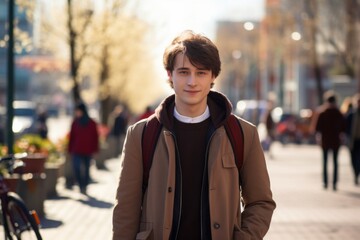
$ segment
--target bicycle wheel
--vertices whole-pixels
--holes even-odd
[[[8,234],[10,240],[14,239],[23,240],[34,240],[32,239],[42,240],[42,238],[37,224],[34,218],[30,213],[23,201],[17,194],[13,193],[8,193],[8,197],[6,213],[6,224],[3,225],[7,228]]]

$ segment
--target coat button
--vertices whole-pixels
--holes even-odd
[[[220,224],[218,223],[214,223],[214,227],[215,229],[219,229],[220,228]]]
[[[168,191],[169,193],[172,192],[172,187],[168,187]]]

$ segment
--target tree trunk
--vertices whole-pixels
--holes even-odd
[[[356,25],[356,33],[355,33],[357,37],[355,40],[356,43],[358,43],[360,39],[360,1],[358,0],[356,0],[355,3],[355,7]],[[360,93],[360,48],[358,47],[354,48],[358,50],[356,52],[355,69],[355,80],[357,80],[358,87],[357,92]]]
[[[307,10],[310,21],[309,32],[310,30],[310,61],[312,65],[313,72],[316,83],[316,87],[318,95],[318,105],[322,104],[323,100],[323,92],[324,92],[322,84],[322,79],[321,66],[320,66],[317,54],[317,39],[316,41],[317,33],[317,21],[316,17],[317,13],[317,4],[316,0],[307,0],[307,4],[308,8]]]
[[[357,54],[356,58],[357,56],[355,63],[356,63],[355,70],[355,81],[357,81],[358,87],[357,92],[360,93],[360,48],[357,48]],[[357,22],[357,34],[359,37],[360,31],[360,19],[358,19]],[[358,11],[360,11],[359,8],[360,8],[358,4]]]
[[[102,87],[103,91],[101,91],[100,102],[100,120],[102,124],[107,124],[109,115],[113,109],[115,104],[109,93],[109,88],[107,83],[109,78],[109,64],[107,60],[108,60],[108,47],[109,46],[105,45],[102,50],[102,57],[101,64],[102,62],[102,67],[100,75],[100,86]]]
[[[73,30],[72,20],[73,22],[72,8],[71,6],[72,0],[67,0],[68,6],[68,24],[69,38],[70,58],[70,72],[71,78],[73,81],[73,90],[72,88],[73,98],[74,102],[77,103],[81,101],[80,89],[79,85],[77,81],[78,61],[77,63],[75,54],[76,48],[76,39],[77,35],[74,29]]]
[[[357,53],[353,50],[357,48],[356,46],[357,44],[356,38],[357,39],[356,33],[357,33],[356,29],[357,15],[356,0],[346,0],[346,7],[345,5],[346,11],[346,26],[347,24],[346,41],[345,45],[346,47],[345,51],[346,61],[346,70],[351,79],[354,79],[355,75],[355,71],[356,57]]]

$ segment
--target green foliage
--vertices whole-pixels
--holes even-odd
[[[50,162],[56,162],[61,156],[62,151],[58,148],[58,146],[48,139],[44,139],[39,136],[40,135],[32,134],[27,134],[25,135],[24,135],[15,142],[14,147],[14,152],[17,153],[21,153],[25,152],[29,154],[40,153],[47,155],[47,161]]]
[[[6,155],[8,151],[7,150],[7,146],[1,145],[0,143],[0,157],[5,156]]]

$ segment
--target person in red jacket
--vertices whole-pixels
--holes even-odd
[[[92,155],[98,151],[99,147],[99,137],[97,129],[97,125],[95,121],[89,117],[85,103],[81,103],[76,106],[75,111],[75,116],[71,126],[70,134],[69,139],[68,151],[71,155],[73,163],[73,168],[76,180],[78,182],[81,193],[86,194],[87,185],[89,184],[90,178],[89,174]]]

